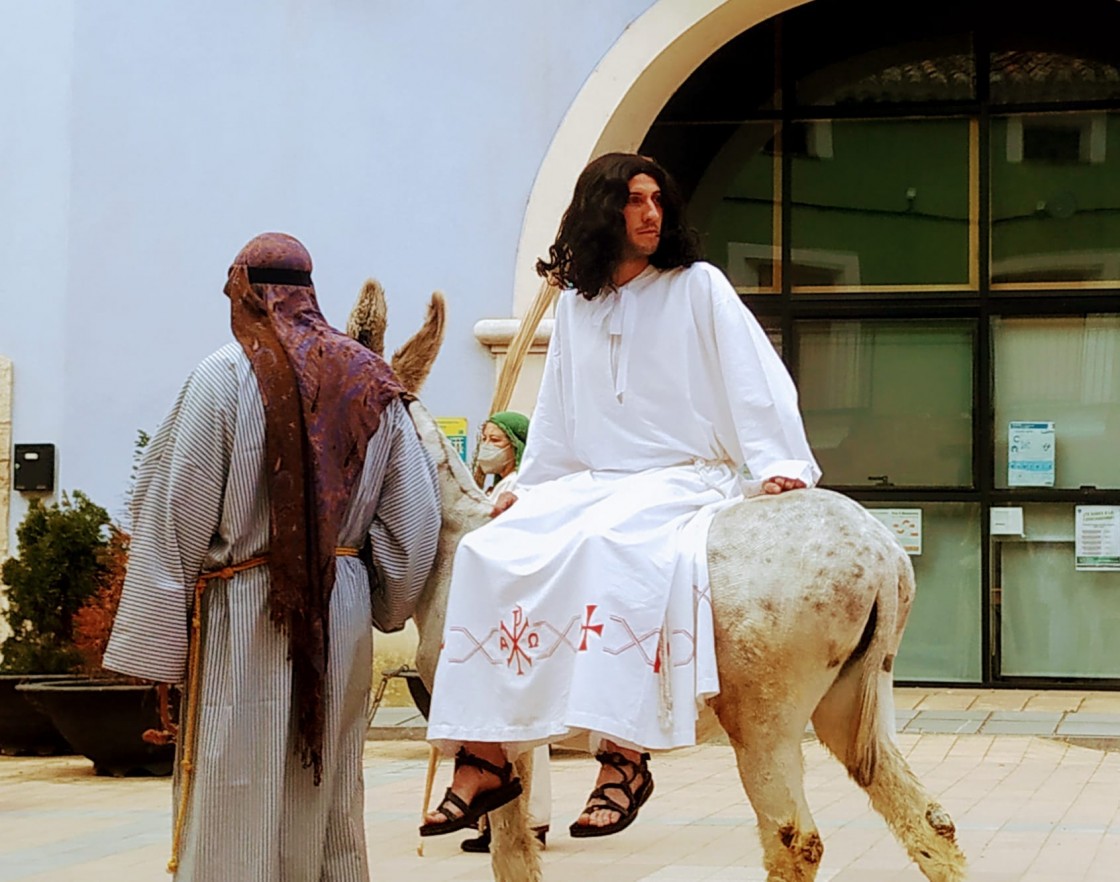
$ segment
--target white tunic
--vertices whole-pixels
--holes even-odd
[[[365,882],[369,878],[364,837],[362,764],[372,660],[371,619],[388,631],[404,626],[431,566],[438,536],[439,516],[435,470],[420,445],[404,405],[394,400],[384,411],[342,525],[338,544],[357,548],[369,536],[380,583],[372,593],[367,567],[357,557],[339,557],[330,605],[330,645],[325,690],[324,771],[318,788],[296,750],[288,640],[270,621],[268,567],[256,567],[210,583],[204,595],[200,703],[193,778],[177,880],[259,882]],[[209,357],[191,374],[172,410],[147,449],[136,480],[129,567],[104,666],[115,671],[164,682],[182,682],[187,672],[189,623],[198,574],[268,553],[269,507],[264,459],[265,415],[255,375],[239,344],[230,344]]]
[[[706,568],[706,534],[716,511],[760,489],[762,479],[780,475],[815,483],[820,474],[804,434],[794,384],[763,331],[718,268],[700,262],[689,268],[662,272],[650,267],[619,290],[590,301],[570,291],[563,293],[517,485],[518,503],[462,540],[455,557],[443,649],[436,672],[428,737],[447,750],[464,741],[505,742],[512,752],[584,731],[634,746],[666,749],[695,741],[696,700],[718,693]]]

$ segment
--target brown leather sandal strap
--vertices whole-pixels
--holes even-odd
[[[503,786],[509,783],[513,768],[512,763],[507,762],[504,767],[499,767],[473,754],[467,752],[464,748],[460,748],[455,758],[456,767],[463,766],[470,766],[495,775],[499,781],[499,786]]]
[[[631,784],[641,775],[649,775],[647,763],[650,757],[648,753],[641,754],[638,762],[632,761],[619,752],[610,751],[597,754],[595,758],[603,765],[607,765],[617,770],[627,784]]]
[[[450,821],[463,817],[470,809],[469,805],[449,787],[448,787],[443,798],[435,810]],[[453,815],[445,810],[445,806],[449,806],[459,809],[459,815]]]
[[[612,799],[604,792],[607,787],[615,786],[627,793],[631,800],[632,806],[632,796],[625,786],[612,784],[598,786],[592,791],[581,814],[589,815],[596,811],[603,810],[613,811],[625,815],[631,810],[624,806]]]
[[[610,782],[597,786],[590,794],[582,813],[587,814],[597,810],[610,810],[625,815],[633,811],[637,800],[637,795],[628,782]],[[608,796],[606,791],[610,789],[616,789],[622,792],[627,800],[627,805],[625,806]]]

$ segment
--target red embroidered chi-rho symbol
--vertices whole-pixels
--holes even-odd
[[[579,651],[587,651],[588,647],[588,633],[592,632],[601,637],[603,629],[603,623],[591,625],[591,618],[598,605],[587,605],[585,623],[580,627],[582,637]]]
[[[532,631],[521,607],[517,605],[512,612],[513,628],[508,628],[504,620],[500,625],[501,636],[499,642],[500,651],[507,653],[507,666],[512,667],[516,661],[518,675],[523,675],[527,666],[532,666],[532,661],[522,644],[523,639],[529,649],[536,649],[539,645],[539,635],[537,631]]]

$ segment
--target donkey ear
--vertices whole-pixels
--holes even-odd
[[[347,334],[379,355],[384,354],[384,341],[387,319],[387,308],[383,286],[375,279],[368,278],[364,284],[349,316],[346,328]]]
[[[435,291],[432,295],[423,324],[420,329],[399,348],[393,354],[390,363],[402,385],[410,392],[417,394],[427,378],[440,349],[444,336],[445,302],[442,293]]]

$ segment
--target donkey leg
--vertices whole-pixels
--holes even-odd
[[[823,853],[823,845],[806,801],[803,786],[803,759],[801,743],[809,710],[779,702],[759,703],[757,696],[750,700],[738,700],[727,690],[717,700],[717,711],[734,747],[740,778],[757,817],[768,882],[814,882]],[[769,707],[768,714],[742,713],[731,709]]]
[[[520,797],[488,815],[491,832],[491,867],[495,882],[541,882],[542,875],[538,841],[530,829],[528,808],[531,785],[533,753],[528,751],[515,760],[516,773],[522,782],[523,792]]]
[[[814,712],[813,722],[818,738],[845,766],[854,779],[863,786],[873,806],[927,878],[933,882],[960,882],[965,879],[966,860],[956,841],[955,827],[949,815],[930,795],[914,775],[893,739],[894,726],[891,676],[879,673],[878,686],[877,720],[874,727],[876,761],[868,781],[862,782],[857,760],[851,756],[851,734],[858,726],[860,682],[859,672],[853,670],[840,677]]]

